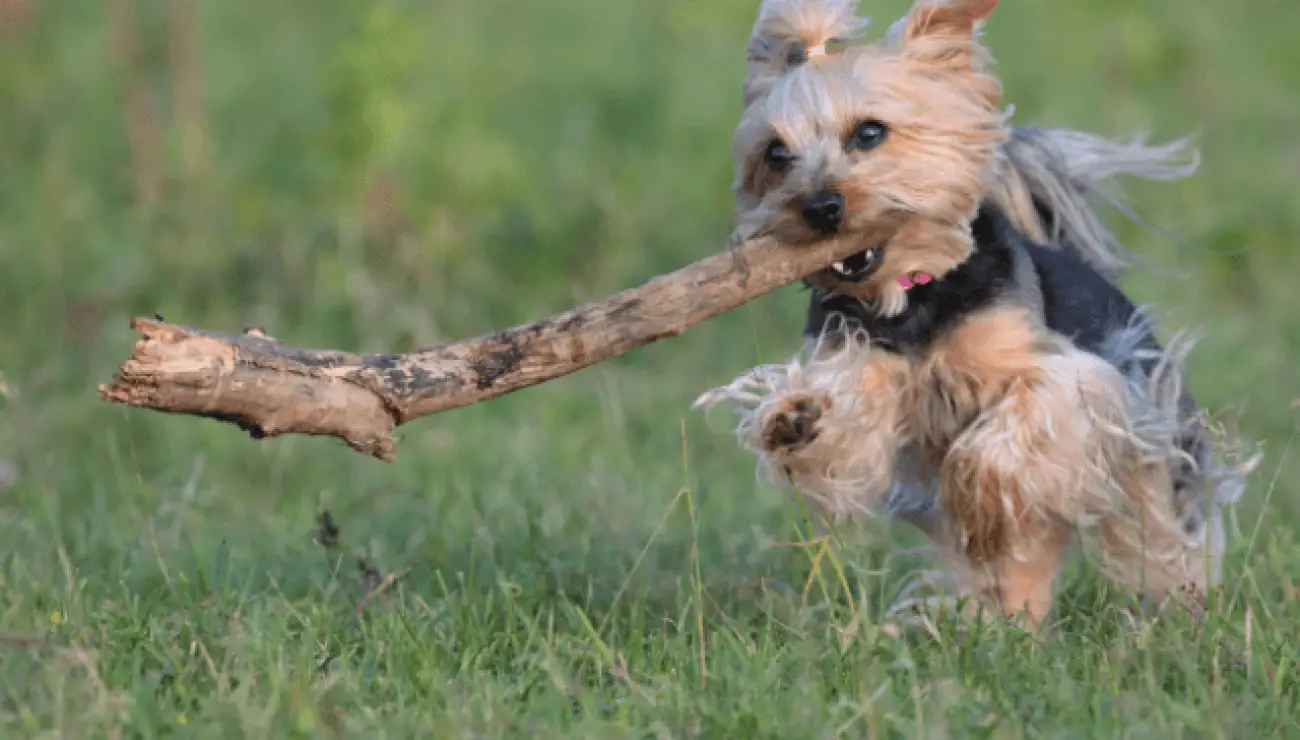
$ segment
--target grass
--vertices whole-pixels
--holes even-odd
[[[1207,336],[1191,367],[1197,396],[1265,444],[1266,460],[1235,520],[1226,586],[1202,623],[1185,616],[1138,623],[1085,559],[1063,576],[1055,631],[1044,638],[997,626],[967,634],[903,630],[882,613],[924,561],[897,554],[915,538],[874,525],[819,540],[782,494],[760,484],[723,423],[688,410],[697,393],[797,349],[802,296],[790,288],[677,338],[544,386],[411,425],[389,466],[317,439],[250,440],[228,426],[106,406],[94,392],[130,351],[129,316],[142,313],[226,331],[257,322],[288,342],[363,350],[406,349],[501,328],[625,287],[719,249],[730,229],[729,142],[755,0],[506,3],[498,0],[266,3],[182,0],[0,1],[0,570],[0,733],[13,737],[307,736],[1094,737],[1300,736],[1297,456],[1300,337],[1297,107],[1292,70],[1300,68],[1300,16],[1268,0],[1006,3],[988,32],[1018,118],[1120,135],[1146,125],[1162,138],[1200,130],[1204,172],[1188,183],[1131,188],[1137,209],[1183,242],[1119,222],[1124,241],[1152,262],[1128,287]],[[879,30],[905,6],[868,2]]]

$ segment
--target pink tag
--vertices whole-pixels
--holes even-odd
[[[918,285],[924,285],[929,283],[933,280],[933,276],[928,273],[922,272],[916,272],[910,276],[906,275],[897,277],[898,284],[906,290]]]

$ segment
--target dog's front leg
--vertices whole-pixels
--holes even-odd
[[[856,365],[849,356],[814,359],[797,382],[765,399],[755,411],[746,435],[747,444],[756,451],[775,476],[788,482],[833,518],[873,511],[890,486],[899,452],[905,442],[903,422],[907,395],[908,363],[903,357],[874,350]],[[869,351],[863,348],[839,350],[846,353]]]
[[[1072,451],[1053,445],[1051,424],[1039,410],[1051,400],[1041,386],[1018,382],[1003,401],[986,411],[954,441],[943,460],[940,472],[940,509],[951,533],[948,539],[968,562],[971,578],[968,589],[1009,618],[1025,613],[1031,626],[1039,625],[1050,609],[1059,561],[1071,538],[1071,527],[1058,513],[1057,501],[1074,495],[1071,464],[1078,462]]]
[[[1027,311],[1005,307],[968,321],[934,354],[925,372],[935,391],[924,396],[934,401],[922,416],[935,448],[941,452],[939,508],[956,550],[967,559],[975,574],[970,588],[1009,617],[1026,611],[1032,624],[1040,623],[1050,608],[1057,565],[1075,527],[1109,510],[1115,459],[1112,430],[1123,426],[1123,385],[1117,373],[1097,357],[1076,350],[1046,333]]]

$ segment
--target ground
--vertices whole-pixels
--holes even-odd
[[[1124,241],[1151,263],[1127,282],[1135,297],[1206,335],[1191,365],[1199,400],[1266,446],[1264,464],[1234,518],[1226,582],[1205,616],[1134,622],[1127,600],[1104,586],[1087,558],[1073,563],[1063,580],[1054,630],[1041,638],[998,626],[965,633],[904,629],[882,613],[924,561],[896,553],[916,539],[874,524],[820,540],[781,492],[759,483],[724,414],[691,412],[694,396],[761,361],[781,361],[797,349],[804,295],[791,287],[687,333],[565,379],[404,427],[396,464],[368,460],[327,439],[251,440],[231,426],[110,406],[95,393],[130,351],[129,317],[138,313],[225,331],[259,323],[285,342],[362,350],[407,349],[499,329],[626,287],[722,248],[731,225],[729,140],[756,0],[345,2],[0,0],[0,726],[7,737],[214,736],[887,737],[1256,737],[1298,735],[1300,450],[1293,451],[1300,392],[1300,212],[1296,198],[1300,16],[1266,0],[1003,3],[987,31],[1018,119],[1120,135],[1147,127],[1159,138],[1199,132],[1204,170],[1194,181],[1129,188],[1152,230],[1119,223]],[[904,5],[868,2],[879,35]]]

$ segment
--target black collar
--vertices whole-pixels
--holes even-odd
[[[908,290],[908,306],[900,315],[889,317],[880,317],[870,305],[852,297],[813,290],[805,333],[814,338],[826,331],[834,332],[857,329],[865,330],[874,346],[897,352],[921,352],[967,316],[992,304],[999,297],[1014,287],[1015,267],[1014,248],[1026,241],[995,206],[984,203],[971,225],[976,247],[967,259],[945,275],[927,284],[914,286]]]

